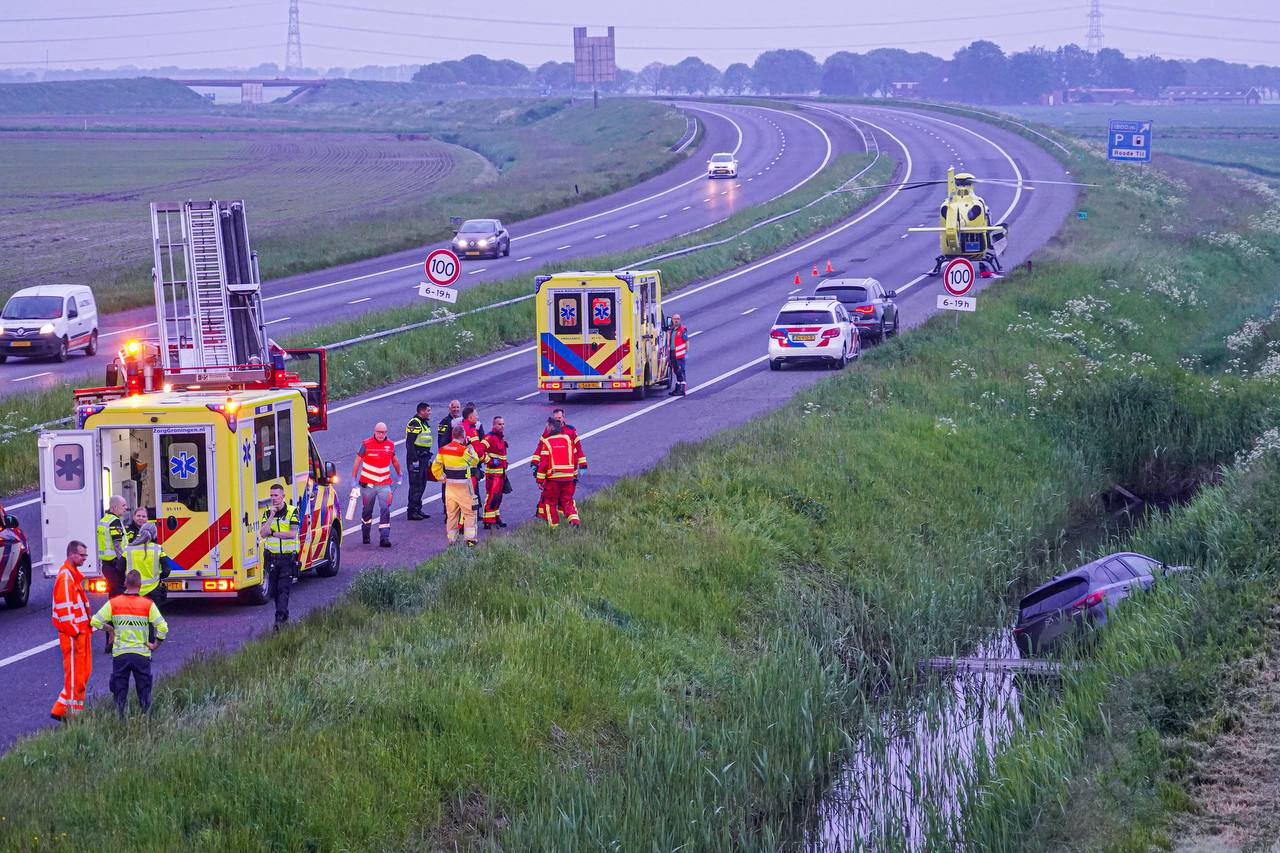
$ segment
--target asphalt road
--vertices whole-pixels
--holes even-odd
[[[923,276],[936,252],[936,235],[908,235],[906,228],[934,221],[938,193],[888,190],[858,214],[811,239],[734,272],[688,287],[668,298],[669,310],[679,309],[691,331],[688,397],[637,401],[590,395],[570,397],[566,407],[584,442],[591,466],[580,485],[581,496],[654,466],[677,441],[696,441],[788,403],[796,391],[831,374],[820,368],[794,368],[772,373],[765,364],[766,337],[780,303],[794,291],[794,271],[831,260],[839,276],[868,275],[897,290],[905,330],[919,324],[934,312],[939,280]],[[495,415],[505,416],[516,491],[504,502],[504,518],[517,523],[532,517],[535,491],[522,460],[531,452],[551,405],[535,390],[532,340],[439,373],[403,382],[341,403],[331,410],[329,431],[315,435],[322,453],[346,474],[358,443],[380,418],[398,426],[408,419],[417,400],[429,400],[438,408],[453,397],[477,400],[486,423]],[[901,160],[900,179],[936,178],[952,164],[982,176],[1011,179],[1070,180],[1060,163],[1019,136],[966,119],[882,108],[842,106],[804,114],[829,126],[846,121],[835,113],[851,115],[885,152]],[[60,686],[60,664],[49,620],[49,581],[39,578],[26,611],[0,612],[0,688],[10,711],[0,721],[0,745],[48,723],[47,711]],[[348,525],[342,573],[334,579],[309,579],[294,587],[292,608],[295,616],[334,600],[360,569],[371,566],[404,567],[430,557],[445,547],[438,494],[429,491],[432,520],[410,523],[398,508],[392,531],[394,550],[359,545],[358,524]],[[272,609],[244,607],[230,602],[187,602],[166,606],[172,636],[155,659],[158,673],[170,673],[193,655],[233,648],[269,628]],[[1037,190],[991,185],[983,193],[995,212],[1012,226],[1006,265],[1018,264],[1053,235],[1075,204],[1070,187]],[[30,494],[10,502],[28,530],[39,531],[38,507]],[[105,696],[109,661],[99,652],[90,697]],[[590,535],[591,506],[584,506],[585,535]]]
[[[840,153],[864,150],[862,139],[853,129],[833,117],[734,105],[681,103],[703,121],[705,132],[697,153],[665,173],[614,194],[525,221],[505,223],[512,237],[511,254],[503,259],[466,259],[458,288],[532,273],[543,266],[610,251],[647,245],[714,224],[745,208],[765,202],[804,184]],[[423,260],[434,245],[263,283],[264,312],[270,336],[280,339],[320,323],[421,300],[416,289],[424,279]],[[45,359],[12,359],[0,368],[0,396],[37,389],[90,374],[97,380],[120,345],[130,337],[154,334],[155,309],[140,308],[103,317],[100,325],[102,346],[97,357],[73,354],[65,364]],[[738,153],[740,166],[737,180],[705,178],[705,160],[720,150]],[[149,228],[145,204],[139,204],[138,228]],[[252,218],[253,199],[245,199]]]

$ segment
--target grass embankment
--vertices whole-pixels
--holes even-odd
[[[668,148],[686,132],[685,116],[673,108],[645,101],[611,100],[596,110],[562,100],[505,100],[416,109],[414,124],[391,135],[378,127],[377,107],[362,108],[374,131],[348,130],[349,114],[310,110],[300,126],[298,108],[282,107],[231,132],[219,112],[196,139],[191,129],[139,128],[129,134],[79,131],[78,126],[50,132],[12,134],[4,141],[8,167],[0,180],[0,203],[10,212],[0,216],[0,298],[39,279],[93,284],[102,310],[109,311],[145,304],[151,299],[151,248],[146,203],[193,197],[245,198],[265,279],[309,271],[436,242],[451,235],[450,216],[522,219],[614,192],[662,172],[692,153],[673,154]]]
[[[1182,361],[1272,304],[1276,263],[1202,238],[1186,216],[1149,223],[1147,210],[1183,209],[1193,189],[1201,228],[1233,229],[1255,197],[1186,172],[1190,187],[1088,161],[1078,171],[1105,184],[1089,198],[1090,220],[1073,222],[1032,273],[1011,274],[956,331],[947,317],[867,354],[861,369],[821,382],[782,412],[704,444],[679,447],[658,470],[603,491],[587,502],[587,530],[572,537],[529,528],[468,553],[447,553],[408,573],[367,573],[344,601],[284,633],[223,658],[196,663],[161,685],[151,719],[121,726],[100,706],[74,728],[25,740],[0,761],[0,812],[14,837],[79,846],[103,838],[166,847],[192,842],[208,849],[500,845],[503,849],[692,848],[774,849],[784,842],[793,807],[816,796],[843,748],[917,685],[916,661],[925,655],[967,649],[1005,619],[1005,599],[1052,571],[1066,530],[1100,515],[1098,496],[1119,481],[1145,493],[1170,493],[1250,444],[1277,415],[1274,387],[1251,378],[1199,375]],[[1163,273],[1173,263],[1184,268],[1195,286],[1180,288]],[[1275,233],[1247,235],[1270,252],[1278,247]],[[68,777],[95,783],[67,788]]]
[[[170,111],[212,111],[212,104],[190,88],[173,80],[149,78],[39,82],[38,83],[0,84],[0,115],[23,114],[101,114]]]
[[[338,400],[404,377],[418,376],[492,351],[507,344],[528,343],[534,326],[531,300],[331,353],[329,363],[330,399]],[[851,192],[833,196],[794,216],[749,232],[731,243],[660,263],[668,292],[767,255],[850,215],[872,196]],[[863,170],[872,158],[859,154],[840,157],[809,184],[766,205],[750,208],[711,228],[621,254],[602,255],[539,271],[552,272],[565,268],[613,269],[632,261],[723,238],[780,213],[804,205]],[[99,376],[23,397],[0,423],[0,496],[35,484],[38,473],[34,436],[25,428],[66,417],[72,407],[72,388],[100,383]],[[430,319],[440,306],[426,303],[362,315],[358,319],[319,326],[283,342],[288,346],[311,346],[346,340],[375,331]],[[453,310],[460,312],[529,293],[532,275],[481,285],[462,292]],[[895,167],[892,158],[883,157],[859,179],[868,185],[889,180]]]

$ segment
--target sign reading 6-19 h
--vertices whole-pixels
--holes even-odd
[[[428,255],[425,264],[425,270],[428,280],[433,284],[444,287],[454,284],[460,276],[460,264],[458,256],[449,249],[435,249]]]

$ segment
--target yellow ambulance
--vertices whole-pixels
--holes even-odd
[[[669,389],[672,381],[667,334],[667,321],[663,314],[661,273],[656,270],[607,272],[567,272],[535,278],[535,294],[537,333],[537,377],[539,390],[548,392],[551,402],[562,402],[569,391],[627,393],[643,399],[654,386]]]
[[[271,596],[258,524],[273,484],[283,485],[288,500],[299,507],[301,520],[301,567],[304,574],[334,576],[340,568],[342,531],[334,466],[323,462],[309,431],[325,427],[324,352],[298,350],[278,353],[276,365],[184,375],[166,374],[145,357],[122,365],[121,385],[77,391],[77,429],[41,433],[39,440],[44,554],[61,556],[71,538],[87,542],[92,556],[84,568],[89,592],[107,592],[96,550],[95,526],[114,494],[124,497],[130,508],[143,507],[156,523],[164,553],[174,564],[164,583],[169,597],[238,597],[247,603],[264,604]],[[320,382],[305,382],[283,369],[286,356],[292,356],[291,368],[308,359],[319,364]],[[48,560],[45,574],[56,568],[57,560]]]

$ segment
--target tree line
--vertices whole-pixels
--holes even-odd
[[[1037,47],[1007,54],[993,41],[978,40],[956,51],[950,59],[891,47],[863,52],[838,51],[821,62],[805,50],[781,49],[762,52],[750,65],[740,62],[721,69],[693,55],[674,64],[652,63],[637,71],[619,69],[616,81],[599,84],[601,91],[661,95],[819,94],[837,96],[880,96],[891,94],[894,83],[913,83],[912,95],[976,103],[1034,103],[1051,92],[1084,87],[1130,89],[1153,99],[1167,86],[1192,85],[1231,88],[1255,87],[1266,96],[1280,95],[1280,67],[1225,62],[1214,58],[1185,62],[1148,55],[1132,57],[1109,47],[1093,53],[1072,43],[1053,49]],[[412,78],[420,84],[443,86],[471,86],[537,90],[564,93],[575,89],[573,63],[549,61],[533,69],[511,60],[495,60],[476,53],[463,59],[423,65]]]

